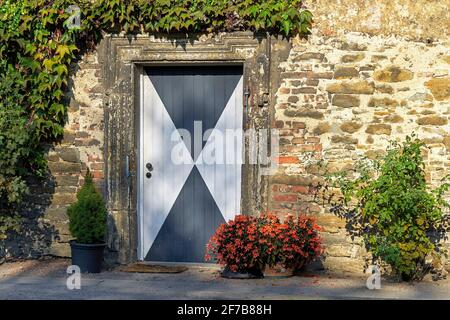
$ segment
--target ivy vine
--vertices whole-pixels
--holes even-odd
[[[312,22],[312,14],[303,7],[302,0],[79,0],[0,0],[0,227],[5,226],[6,217],[10,218],[27,189],[24,178],[30,174],[42,176],[47,172],[43,145],[54,141],[62,136],[67,114],[67,103],[65,99],[68,83],[70,65],[88,48],[92,48],[101,40],[103,33],[182,33],[186,34],[244,30],[261,31],[288,37],[300,34],[309,34]],[[67,23],[72,14],[66,9],[71,5],[77,5],[81,11],[81,24],[79,28],[70,28]]]

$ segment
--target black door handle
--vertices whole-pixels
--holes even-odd
[[[153,167],[151,163],[146,163],[146,168],[148,171],[146,174],[146,178],[150,179],[152,176],[151,172],[153,169]]]

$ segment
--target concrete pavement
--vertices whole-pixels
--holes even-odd
[[[60,259],[40,262],[7,263],[0,266],[0,299],[162,299],[235,299],[239,300],[254,299],[450,299],[450,280],[432,281],[428,280],[420,283],[399,283],[381,279],[381,290],[368,290],[365,285],[367,277],[363,275],[354,276],[346,275],[331,275],[324,272],[286,278],[268,278],[256,280],[233,280],[220,278],[218,268],[205,268],[193,267],[183,273],[175,274],[141,274],[120,272],[112,270],[96,274],[81,275],[81,290],[68,290],[66,284],[67,277],[65,273],[70,261]]]

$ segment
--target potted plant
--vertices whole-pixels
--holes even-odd
[[[282,264],[285,268],[293,271],[294,273],[300,270],[305,266],[320,257],[323,252],[322,244],[321,243],[322,239],[319,235],[320,228],[313,217],[303,215],[299,215],[296,219],[292,215],[286,216],[285,223],[286,227],[284,232],[280,233],[279,237],[280,247],[280,259]]]
[[[227,223],[220,226],[210,240],[207,247],[206,261],[214,259],[225,267],[221,276],[228,278],[260,278],[264,276],[288,276],[318,257],[322,254],[321,239],[318,234],[319,228],[313,218],[301,215],[295,219],[290,215],[286,217],[282,223],[278,217],[272,214],[256,217],[239,215]]]
[[[104,240],[106,232],[106,221],[107,213],[105,204],[102,196],[96,191],[92,176],[88,168],[84,181],[84,184],[77,194],[77,202],[73,204],[68,208],[69,224],[70,231],[75,240],[70,241],[72,257],[72,264],[80,267],[81,272],[98,273],[101,271],[101,267],[103,260],[103,252],[106,245]]]
[[[285,277],[294,275],[300,269],[320,256],[323,251],[321,244],[321,239],[318,233],[320,229],[313,218],[304,215],[300,215],[296,218],[291,215],[286,215],[282,223],[279,218],[273,214],[269,214],[265,217],[262,217],[261,230],[261,235],[270,246],[264,244],[263,252],[266,252],[266,262],[264,272],[264,276],[279,277]]]
[[[263,271],[265,277],[269,276],[272,277],[284,277],[292,275],[291,271],[286,269],[282,264],[281,245],[280,239],[287,230],[287,225],[280,222],[279,218],[275,214],[271,213],[265,214],[264,212],[258,220],[259,231],[261,240],[260,243],[262,252],[265,258],[264,270]]]
[[[221,275],[227,278],[247,279],[252,278],[263,278],[262,270],[264,269],[264,257],[261,256],[261,251],[260,241],[264,241],[259,236],[259,232],[257,224],[258,219],[254,217],[242,215],[237,215],[235,219],[219,226],[215,233],[211,238],[207,246],[207,252],[205,256],[206,262],[214,259],[220,264],[225,267]]]

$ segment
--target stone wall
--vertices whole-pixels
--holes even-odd
[[[430,184],[437,184],[441,178],[450,173],[450,126],[449,122],[450,108],[450,63],[449,48],[446,43],[437,41],[432,43],[409,41],[396,37],[372,36],[360,33],[349,33],[339,36],[323,37],[315,33],[308,39],[296,39],[287,61],[279,65],[282,83],[276,95],[274,126],[280,129],[280,145],[279,170],[271,179],[269,210],[280,212],[301,212],[317,216],[319,224],[325,228],[323,234],[327,251],[326,267],[355,271],[362,271],[364,253],[358,242],[351,241],[346,235],[344,222],[332,214],[323,206],[317,203],[312,196],[314,189],[321,177],[317,175],[317,160],[323,159],[335,170],[350,167],[355,160],[362,156],[373,158],[384,152],[390,139],[401,139],[415,131],[428,148],[424,153],[426,163],[427,179]]]
[[[70,256],[70,248],[68,242],[71,238],[68,225],[67,207],[76,200],[76,193],[83,183],[83,177],[88,166],[91,171],[99,191],[104,192],[103,153],[104,130],[103,107],[103,93],[101,83],[100,66],[96,52],[84,56],[83,60],[73,66],[70,87],[67,97],[69,101],[68,118],[63,139],[49,148],[47,157],[48,161],[49,174],[46,181],[30,181],[30,189],[31,193],[27,199],[26,209],[24,215],[24,230],[20,237],[14,237],[7,246],[11,255],[23,257],[36,257],[46,254],[65,257]]]
[[[103,93],[101,81],[101,66],[98,61],[98,54],[94,52],[84,56],[83,60],[72,67],[71,89],[68,96],[70,100],[69,106],[68,121],[65,128],[64,139],[50,150],[48,155],[50,171],[55,180],[55,190],[50,205],[44,218],[54,223],[58,237],[51,247],[49,253],[56,255],[71,256],[67,243],[71,238],[68,228],[68,218],[66,214],[66,209],[68,205],[76,200],[76,193],[83,183],[83,177],[86,172],[86,168],[90,169],[99,191],[104,193],[103,186],[103,162],[104,156],[103,152],[104,130],[103,105]]]
[[[333,36],[349,32],[361,32],[369,35],[400,36],[409,40],[431,41],[447,39],[450,33],[450,2],[446,0],[378,0],[374,1],[364,0],[341,0],[337,1],[321,0],[305,0],[306,7],[312,11],[315,23],[314,30],[322,36]]]
[[[448,1],[408,0],[382,0],[373,2],[352,0],[332,2],[324,0],[307,1],[306,5],[313,11],[315,22],[313,34],[306,39],[291,38],[292,47],[286,55],[272,56],[277,65],[270,68],[271,98],[268,106],[261,108],[255,101],[251,107],[254,113],[269,107],[272,126],[281,130],[279,165],[276,174],[270,177],[266,205],[268,210],[284,213],[300,212],[315,215],[323,228],[326,250],[325,267],[335,270],[363,271],[365,252],[358,242],[351,240],[346,234],[344,222],[332,214],[312,196],[321,178],[314,163],[322,158],[338,169],[350,166],[360,156],[375,157],[384,151],[390,139],[401,139],[414,131],[429,146],[425,154],[428,181],[435,185],[450,169],[450,57],[449,38],[450,22]],[[106,100],[102,76],[107,68],[99,59],[100,53],[94,52],[85,56],[72,70],[69,115],[63,140],[51,147],[48,155],[50,174],[45,185],[32,183],[32,193],[27,201],[32,203],[25,216],[33,236],[14,239],[12,246],[23,256],[46,254],[69,257],[67,206],[75,200],[75,194],[82,184],[84,171],[89,167],[100,190],[108,197],[105,181],[105,162],[108,158],[105,134],[105,116]],[[108,240],[110,250],[116,250],[122,236],[115,225],[117,213],[110,212]],[[262,54],[257,60],[270,57]]]

